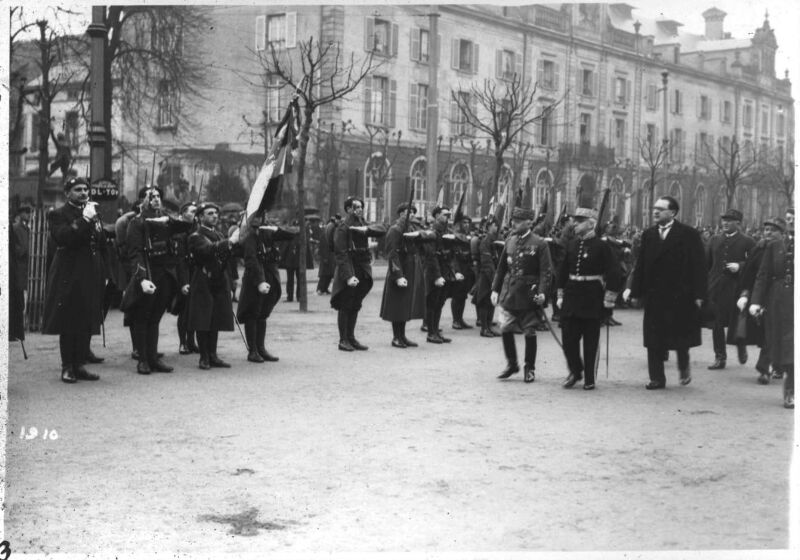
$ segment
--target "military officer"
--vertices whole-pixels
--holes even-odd
[[[525,339],[524,381],[529,384],[535,380],[535,363],[537,351],[536,329],[541,323],[541,315],[553,273],[549,249],[546,241],[531,231],[535,214],[533,210],[516,207],[512,213],[512,230],[500,257],[492,285],[491,304],[500,307],[499,320],[507,366],[497,378],[504,379],[518,372],[519,366],[514,336],[515,331],[522,330]]]
[[[452,339],[442,336],[440,325],[440,321],[443,308],[453,283],[459,281],[458,277],[463,275],[454,271],[451,251],[447,244],[447,240],[453,241],[454,236],[448,233],[448,224],[451,213],[450,208],[437,206],[430,212],[434,220],[431,230],[431,234],[425,236],[423,246],[423,258],[426,306],[427,342],[436,344],[449,343]]]
[[[572,217],[574,238],[567,242],[565,257],[556,276],[558,305],[561,310],[561,324],[563,336],[563,350],[570,371],[562,385],[568,389],[584,378],[584,390],[595,389],[596,362],[601,324],[608,313],[613,307],[622,285],[622,271],[614,251],[608,243],[597,236],[597,219],[595,209],[578,207]],[[583,361],[580,354],[581,338],[583,342]]]
[[[467,298],[476,280],[470,253],[470,243],[471,237],[470,233],[472,222],[468,216],[462,216],[459,221],[454,224],[454,232],[455,242],[452,249],[454,266],[464,279],[454,282],[452,287],[451,298],[452,328],[456,330],[469,329],[474,328],[463,320],[463,316],[466,305]]]
[[[473,255],[476,271],[476,281],[473,299],[476,309],[481,337],[495,337],[500,335],[492,327],[494,307],[491,301],[492,284],[497,267],[498,257],[497,243],[504,243],[498,240],[499,234],[498,223],[494,216],[489,216],[485,219],[484,228],[485,234],[475,243],[477,254]]]

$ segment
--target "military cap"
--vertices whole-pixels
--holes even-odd
[[[196,212],[196,216],[201,216],[206,210],[211,208],[216,209],[219,213],[220,207],[213,202],[207,201],[199,204]]]
[[[723,215],[722,213],[721,219],[737,221],[741,222],[743,219],[743,215],[741,211],[734,209],[728,209]]]
[[[406,212],[409,206],[408,202],[402,202],[397,208],[396,212],[398,215],[402,213]],[[417,207],[412,204],[411,207],[411,213],[416,214],[418,211]]]
[[[188,201],[190,202],[186,202],[180,206],[179,211],[180,213],[184,213],[190,206],[197,206],[197,203],[193,201]]]
[[[86,178],[78,177],[73,177],[66,181],[63,186],[63,191],[68,192],[75,186],[79,185],[83,185],[90,186],[89,182]]]
[[[447,212],[448,214],[452,213],[449,207],[443,206],[435,206],[431,211],[431,216],[435,217],[439,215],[439,214],[443,212]]]
[[[515,207],[512,212],[511,219],[514,220],[531,220],[535,219],[535,213],[533,209],[529,209],[520,207]]]
[[[774,227],[778,229],[782,232],[784,232],[786,228],[786,222],[783,218],[777,217],[766,219],[763,224],[765,226],[769,225]]]
[[[143,187],[139,190],[138,195],[138,199],[142,200],[146,197],[149,191],[153,189],[157,191],[162,199],[164,198],[164,194],[162,189],[157,186],[151,186],[149,187]]]

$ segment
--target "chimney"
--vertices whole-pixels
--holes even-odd
[[[726,37],[723,28],[724,19],[727,14],[723,11],[713,7],[701,13],[705,20],[705,36],[707,40],[720,40]]]

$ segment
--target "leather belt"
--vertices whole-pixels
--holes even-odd
[[[579,275],[569,274],[569,280],[577,281],[581,282],[588,281],[598,281],[603,282],[603,275]]]

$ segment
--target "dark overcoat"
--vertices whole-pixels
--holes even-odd
[[[335,260],[333,250],[333,234],[337,224],[330,222],[325,227],[319,243],[319,277],[333,277],[335,269]]]
[[[106,271],[102,254],[106,247],[106,237],[100,220],[85,221],[82,216],[82,209],[69,203],[50,212],[48,216],[50,235],[55,248],[47,279],[42,334],[65,334],[70,333],[99,334],[103,314],[102,309],[105,287]]]
[[[388,267],[380,311],[380,317],[387,321],[398,322],[424,318],[425,310],[425,299],[424,284],[421,259],[416,244],[402,236],[405,232],[404,226],[397,222],[389,228],[385,240],[385,247],[388,263]],[[405,278],[408,283],[405,288],[398,287],[396,281],[401,278]],[[413,232],[415,227],[409,223],[407,232]]]
[[[764,307],[765,334],[768,351],[772,363],[779,366],[794,364],[793,355],[794,310],[793,295],[794,265],[793,260],[794,240],[778,239],[768,244],[756,276],[751,303]]]
[[[477,241],[477,255],[473,255],[477,262],[476,281],[473,299],[474,305],[490,305],[490,300],[492,288],[492,284],[497,266],[498,247],[494,244],[498,241],[498,233],[494,233],[488,233]]]
[[[527,234],[520,235],[514,234],[507,239],[499,259],[491,290],[499,292],[498,305],[506,311],[513,313],[531,311],[537,307],[532,298],[536,293],[548,295],[553,275],[553,271],[548,244],[545,240],[529,230]],[[535,285],[535,294],[531,291]]]
[[[432,229],[423,233],[422,250],[423,272],[426,296],[436,289],[435,282],[440,277],[445,279],[445,292],[449,298],[449,291],[455,280],[455,263],[451,244],[446,243],[443,237],[446,233],[445,229],[435,223]]]
[[[700,346],[701,342],[701,316],[694,300],[705,300],[707,296],[707,268],[702,240],[698,231],[675,220],[665,240],[661,239],[657,225],[650,227],[642,234],[641,247],[632,276],[630,297],[644,301],[643,338],[645,347],[676,349]]]
[[[737,288],[742,268],[746,261],[748,252],[755,244],[753,239],[741,233],[737,233],[730,236],[724,234],[716,235],[710,240],[706,255],[708,267],[708,299],[715,318],[713,327],[727,327],[736,325],[736,317],[738,313],[735,304],[738,297]],[[725,265],[736,262],[739,266],[739,271],[735,272],[728,271]]]
[[[726,342],[731,345],[739,344],[763,346],[764,341],[764,321],[754,319],[747,311],[747,307],[742,313],[737,307],[731,312],[738,315],[737,323],[732,323],[727,333]],[[756,276],[768,242],[764,239],[757,242],[749,252],[747,259],[740,271],[737,287],[737,299],[742,296],[750,298],[755,282]],[[743,340],[737,336],[736,324],[744,317],[746,328],[746,336]]]
[[[237,319],[241,322],[267,319],[281,297],[280,275],[278,265],[280,258],[280,252],[276,244],[277,238],[271,230],[252,228],[243,241],[244,263],[244,272],[242,282],[242,287],[237,308]],[[258,285],[265,281],[270,287],[268,294],[261,294],[258,290]]]
[[[188,241],[190,253],[195,264],[195,268],[190,285],[189,309],[187,319],[187,329],[191,331],[230,331],[234,329],[232,304],[231,283],[228,264],[231,254],[229,242],[223,235],[215,230],[201,226],[190,235]]]
[[[367,233],[351,230],[350,226],[357,227],[367,226],[365,221],[357,215],[353,214],[347,216],[337,227],[334,232],[334,251],[336,266],[333,282],[331,298],[331,306],[335,309],[360,309],[361,303],[373,286],[371,256],[368,245],[369,236],[386,234],[385,226],[377,225],[368,226]],[[348,286],[347,281],[354,276],[359,280],[359,284],[355,287]]]

